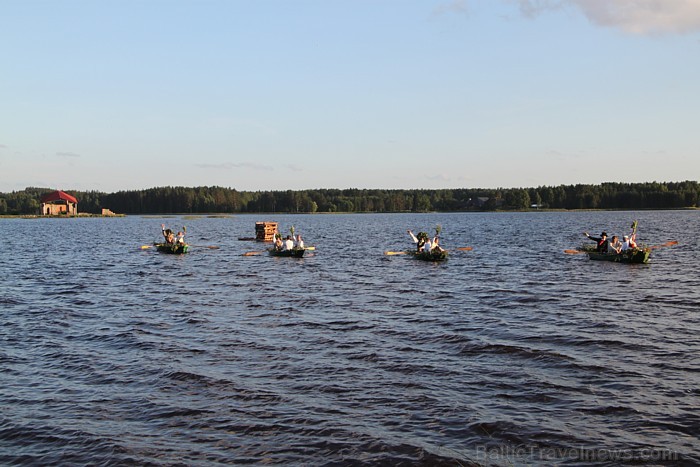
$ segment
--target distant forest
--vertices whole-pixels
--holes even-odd
[[[209,213],[248,213],[383,212],[474,211],[551,209],[665,209],[697,207],[700,194],[698,181],[679,182],[616,183],[564,185],[553,187],[545,186],[534,188],[403,190],[377,189],[320,189],[292,191],[243,191],[215,186],[209,187],[165,187],[110,193],[64,190],[78,199],[78,213],[100,213],[105,208],[120,214]],[[0,194],[0,215],[19,215],[38,214],[41,195],[56,190],[45,188],[27,188],[22,191]]]

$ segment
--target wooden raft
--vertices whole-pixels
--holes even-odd
[[[256,240],[259,241],[270,242],[274,241],[274,235],[277,230],[278,222],[256,222],[255,228],[256,234]]]

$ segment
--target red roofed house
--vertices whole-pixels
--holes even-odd
[[[74,197],[60,190],[54,192],[48,193],[41,197],[41,211],[42,215],[77,215],[77,206],[78,200]]]

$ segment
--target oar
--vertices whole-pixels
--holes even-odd
[[[147,249],[152,248],[153,248],[153,245],[143,245],[139,248],[143,250]]]
[[[455,249],[461,251],[472,251],[473,249],[473,247],[459,247]]]
[[[389,256],[396,255],[405,255],[408,253],[404,251],[396,252],[398,251],[387,251],[386,250],[385,255]]]
[[[667,242],[659,245],[651,246],[650,249],[655,249],[663,247],[672,246],[678,244],[678,241],[669,241]]]
[[[585,251],[570,249],[568,249],[563,251],[566,253],[569,254],[581,254],[586,253]]]
[[[251,251],[249,252],[243,253],[242,256],[252,256],[259,255],[263,253],[262,251]]]
[[[304,249],[309,251],[313,251],[316,250],[316,247],[312,246],[308,246],[310,247],[305,247]]]

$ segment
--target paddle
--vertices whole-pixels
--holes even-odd
[[[461,251],[472,251],[473,249],[473,247],[459,247],[455,249]]]
[[[581,254],[586,253],[585,251],[570,249],[568,249],[563,251],[566,253],[569,254]]]
[[[242,256],[252,256],[259,255],[265,252],[259,251],[251,251],[249,252],[243,253]]]
[[[147,249],[152,248],[153,248],[153,245],[143,245],[139,248],[143,250]]]
[[[663,247],[671,246],[679,244],[678,243],[678,241],[669,241],[667,242],[659,245],[651,246],[650,249],[655,249]]]

